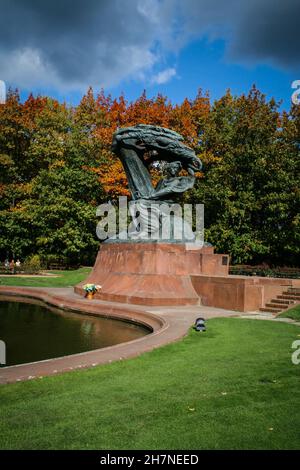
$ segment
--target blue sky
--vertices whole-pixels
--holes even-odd
[[[292,90],[291,84],[298,77],[295,72],[261,64],[250,64],[242,65],[233,63],[225,59],[225,42],[220,40],[210,43],[205,39],[190,42],[176,57],[170,57],[165,67],[176,69],[176,75],[163,84],[152,84],[146,81],[139,82],[135,81],[127,81],[109,90],[115,96],[119,96],[123,90],[127,99],[134,100],[146,89],[148,95],[153,96],[159,93],[167,96],[174,102],[181,102],[185,97],[194,98],[200,87],[204,92],[208,91],[212,99],[216,99],[224,95],[229,87],[234,94],[247,93],[254,83],[269,98],[274,97],[277,101],[282,100],[284,109],[290,107]],[[298,75],[300,78],[300,66]]]
[[[212,99],[222,96],[229,87],[234,94],[247,93],[253,83],[270,98],[283,101],[283,108],[289,109],[292,91],[291,85],[294,80],[300,79],[300,63],[298,49],[298,22],[300,7],[298,0],[251,0],[247,1],[229,0],[142,0],[69,0],[37,2],[33,0],[0,0],[1,11],[0,24],[0,77],[7,85],[20,90],[22,99],[26,99],[29,93],[49,95],[76,105],[90,84],[96,92],[102,87],[115,98],[123,92],[127,101],[135,100],[145,88],[149,97],[162,93],[175,102],[181,102],[185,97],[194,98],[199,87],[209,92]]]

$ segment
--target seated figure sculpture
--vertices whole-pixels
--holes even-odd
[[[202,163],[193,150],[186,146],[181,135],[171,130],[156,126],[141,124],[133,127],[122,128],[116,131],[113,138],[112,147],[113,152],[120,158],[125,171],[132,196],[132,201],[130,205],[130,211],[135,222],[137,213],[139,214],[138,223],[133,222],[129,230],[129,235],[131,239],[144,241],[149,240],[164,240],[173,241],[174,239],[191,241],[194,237],[191,227],[184,221],[182,215],[174,213],[170,214],[170,209],[174,209],[174,204],[179,201],[182,194],[193,187],[195,182],[195,172],[201,170]],[[165,177],[160,180],[156,187],[153,186],[149,169],[151,164],[157,161],[164,162]],[[189,176],[179,176],[180,170],[186,170]]]
[[[182,193],[187,190],[192,188],[194,186],[195,178],[194,176],[178,176],[182,169],[182,165],[180,161],[174,161],[166,164],[165,169],[166,177],[160,180],[152,194],[149,197],[145,196],[144,199],[162,200],[171,198],[173,200],[178,199],[177,195]]]

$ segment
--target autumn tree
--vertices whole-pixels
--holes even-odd
[[[30,97],[22,103],[17,92],[10,91],[6,104],[0,104],[0,258],[11,256],[25,257],[37,253],[46,263],[59,258],[68,263],[93,262],[99,243],[95,235],[97,205],[120,195],[129,195],[125,173],[119,160],[110,149],[113,134],[118,127],[132,126],[139,123],[152,124],[173,129],[184,136],[186,144],[192,147],[204,163],[204,171],[198,174],[195,188],[184,196],[186,201],[205,204],[206,239],[221,252],[229,253],[234,263],[248,262],[255,263],[264,261],[277,264],[299,264],[300,230],[300,162],[299,156],[300,140],[300,106],[292,106],[290,111],[279,112],[279,103],[265,98],[254,86],[247,95],[234,96],[229,92],[211,104],[209,97],[200,90],[195,99],[185,99],[182,103],[174,105],[164,95],[148,98],[145,91],[135,102],[128,103],[123,95],[115,99],[101,91],[96,95],[90,87],[77,106],[71,107],[48,97]],[[151,170],[154,182],[161,176],[159,167]]]
[[[281,121],[278,109],[280,105],[273,100],[268,101],[254,86],[249,94],[235,97],[229,92],[215,103],[208,118],[204,124],[202,133],[201,156],[204,163],[204,179],[197,184],[190,197],[194,201],[202,201],[205,205],[205,216],[206,238],[221,251],[231,254],[233,263],[253,262],[288,263],[299,262],[295,256],[299,255],[299,246],[296,242],[299,236],[299,200],[296,196],[299,192],[299,147],[292,143],[295,138],[295,125],[287,114]],[[287,132],[293,134],[288,139]]]
[[[59,257],[70,263],[77,263],[84,260],[91,262],[97,252],[98,244],[95,233],[96,217],[96,206],[105,198],[98,176],[92,169],[100,165],[101,158],[98,140],[93,136],[95,116],[91,116],[91,110],[82,105],[75,110],[49,98],[45,99],[38,99],[43,105],[37,113],[31,115],[31,121],[25,119],[28,113],[28,100],[22,105],[15,94],[2,111],[9,115],[16,129],[17,137],[11,129],[11,141],[15,137],[15,146],[11,151],[11,180],[6,175],[5,182],[2,186],[0,220],[1,224],[0,243],[2,257],[7,256],[25,257],[31,254],[39,254],[45,262]],[[29,129],[26,135],[26,146],[23,141],[24,121]],[[10,149],[10,139],[5,139],[6,147]],[[24,161],[28,164],[26,171],[23,171]],[[0,124],[5,125],[8,121],[3,120]],[[30,129],[35,129],[30,135]]]

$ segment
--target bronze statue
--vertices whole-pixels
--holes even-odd
[[[195,239],[191,226],[183,219],[182,215],[177,215],[174,211],[174,204],[183,193],[194,186],[195,180],[195,172],[201,170],[202,163],[193,150],[183,144],[183,137],[174,131],[162,127],[140,124],[133,127],[122,128],[117,130],[114,135],[112,145],[112,150],[120,159],[125,170],[133,200],[130,204],[129,209],[134,221],[137,213],[139,214],[138,222],[133,222],[128,234],[131,240],[150,240],[189,241]],[[149,168],[155,161],[162,162],[165,175],[158,183],[155,188],[152,183]],[[187,170],[188,176],[178,176],[182,169]]]
[[[150,195],[149,197],[144,197],[145,199],[160,200],[171,199],[177,199],[177,195],[182,193],[187,190],[192,188],[194,186],[195,178],[194,176],[178,176],[178,175],[182,169],[182,165],[180,161],[176,161],[167,163],[164,169],[166,177],[160,180],[157,185],[154,191]]]
[[[120,158],[126,173],[133,200],[143,199],[150,200],[162,200],[169,199],[172,201],[180,194],[193,187],[195,180],[194,173],[202,169],[202,163],[193,150],[182,143],[183,137],[174,131],[162,127],[140,124],[133,127],[122,128],[116,131],[113,138],[112,149],[115,154]],[[165,161],[166,178],[162,179],[158,184],[156,188],[153,187],[149,170],[150,164],[156,161]],[[186,169],[190,176],[177,176],[181,169]],[[146,152],[149,156],[146,160],[145,156]]]

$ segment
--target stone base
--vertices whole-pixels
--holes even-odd
[[[224,309],[228,309],[243,312],[257,311],[272,299],[290,287],[300,287],[300,279],[295,279],[273,278],[250,276],[239,276],[231,275],[224,277],[225,276],[192,275],[191,278],[193,286],[195,290],[201,299],[202,305],[217,307]]]
[[[75,287],[75,292],[84,296],[83,285],[89,283],[103,286],[101,290],[95,294],[95,298],[111,301],[122,302],[132,304],[157,305],[196,305],[200,302],[200,298],[193,285],[190,275],[211,275],[228,276],[229,260],[228,255],[222,255],[214,254],[214,248],[210,246],[205,246],[201,248],[195,244],[153,243],[118,243],[101,245],[93,270],[86,280]]]

